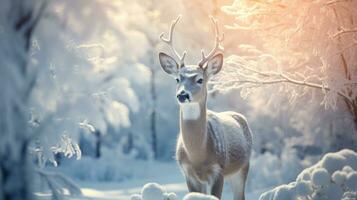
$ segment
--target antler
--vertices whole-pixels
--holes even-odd
[[[160,38],[163,42],[167,43],[173,52],[179,60],[180,62],[180,67],[184,66],[184,61],[186,54],[186,50],[181,57],[176,50],[173,45],[173,37],[174,29],[176,25],[179,21],[181,19],[181,15],[179,15],[176,20],[173,20],[170,27],[170,30],[169,34],[168,39],[164,38],[165,32],[161,33]]]
[[[220,38],[219,33],[218,25],[217,20],[212,16],[210,16],[210,18],[214,25],[215,31],[215,45],[214,47],[210,52],[206,58],[203,48],[201,51],[202,57],[202,58],[198,65],[201,67],[203,67],[206,62],[213,57],[218,50],[222,51],[224,50],[223,46],[221,46],[220,42],[222,42],[224,38],[224,32]]]

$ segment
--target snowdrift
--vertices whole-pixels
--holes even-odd
[[[269,191],[264,193],[260,196],[259,200],[293,200],[297,199],[306,200],[357,200],[357,153],[349,149],[345,149],[335,153],[327,153],[317,164],[302,171],[298,176],[295,181],[288,184],[279,186]]]
[[[148,183],[143,186],[143,187],[140,194],[135,194],[131,196],[131,200],[176,200],[178,199],[175,193],[170,193],[166,192],[165,188],[162,186],[156,183]],[[182,199],[185,200],[219,200],[215,197],[210,195],[206,195],[198,193],[189,193]]]

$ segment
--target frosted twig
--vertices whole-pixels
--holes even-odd
[[[357,33],[357,28],[350,29],[346,29],[342,28],[340,29],[342,30],[336,33],[332,36],[334,38],[343,34],[352,33]]]

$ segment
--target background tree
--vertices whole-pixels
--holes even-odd
[[[309,92],[311,88],[323,93],[322,103],[326,108],[330,107],[335,108],[344,102],[355,124],[357,125],[356,105],[357,85],[356,54],[357,50],[356,35],[356,26],[357,14],[353,11],[356,6],[356,1],[315,1],[311,2],[291,1],[246,1],[236,1],[230,6],[222,7],[225,12],[235,17],[235,23],[228,28],[235,29],[254,38],[254,42],[240,44],[239,52],[228,59],[226,68],[216,83],[216,89],[231,88],[242,88],[243,93],[249,93],[255,88],[266,85],[275,85],[277,94],[286,93],[290,102],[294,102],[296,98]]]
[[[29,98],[33,90],[37,76],[36,70],[29,68],[29,55],[32,36],[41,18],[46,5],[44,1],[25,1],[2,1],[0,23],[1,32],[0,35],[0,66],[1,71],[0,76],[1,84],[0,88],[2,92],[0,108],[1,115],[0,132],[1,136],[0,145],[0,200],[22,200],[33,199],[30,181],[33,173],[31,169],[31,160],[28,154],[28,148],[32,138],[36,136],[37,132],[32,132],[28,125],[28,115],[27,108]]]

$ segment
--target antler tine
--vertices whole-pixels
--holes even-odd
[[[182,56],[179,55],[179,54],[175,48],[174,49],[173,42],[173,38],[174,30],[176,25],[180,20],[182,16],[183,15],[179,15],[176,19],[177,20],[173,20],[170,27],[170,30],[168,38],[164,38],[165,32],[161,33],[160,38],[163,42],[167,43],[177,58],[179,59],[180,63],[180,67],[184,66],[184,60],[187,53],[185,50]]]
[[[203,67],[206,62],[211,58],[214,56],[217,51],[223,51],[224,49],[221,45],[220,43],[224,40],[224,34],[223,32],[221,38],[219,35],[218,21],[212,16],[210,16],[210,18],[214,26],[215,30],[215,43],[214,47],[210,52],[206,58],[203,48],[201,51],[202,57],[202,58],[198,65],[201,67]]]

